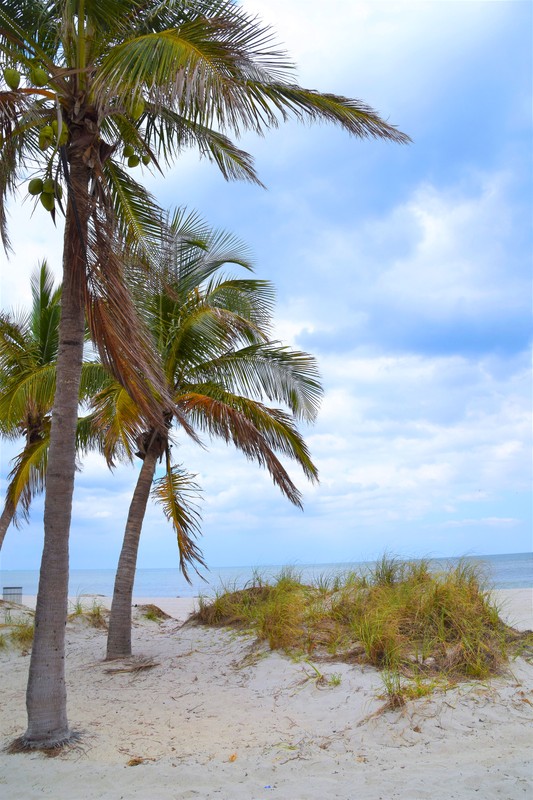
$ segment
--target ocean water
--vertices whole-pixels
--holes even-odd
[[[138,597],[167,597],[210,596],[222,587],[229,588],[241,588],[253,578],[255,572],[266,578],[276,577],[283,568],[280,564],[256,567],[221,567],[203,571],[206,582],[192,573],[192,584],[188,584],[178,569],[138,569],[133,592]],[[463,561],[480,566],[486,576],[488,583],[495,588],[516,588],[533,587],[533,553],[491,555],[459,558],[437,559],[432,562],[436,569]],[[69,595],[74,596],[89,594],[113,595],[114,570],[74,570],[70,572]],[[374,562],[348,562],[344,563],[290,565],[301,577],[303,581],[310,582],[323,576],[332,576],[352,571],[363,571],[370,568]],[[0,570],[0,587],[21,586],[24,594],[36,595],[38,587],[38,571]]]

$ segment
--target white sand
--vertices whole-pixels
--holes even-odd
[[[78,621],[67,624],[67,670],[70,724],[85,732],[80,746],[52,760],[41,755],[0,755],[0,796],[9,800],[52,798],[56,800],[187,800],[265,800],[272,797],[281,800],[411,800],[530,799],[533,795],[531,764],[533,689],[533,666],[521,658],[512,663],[510,676],[413,701],[404,709],[372,716],[382,705],[380,673],[370,667],[316,662],[315,667],[327,677],[340,675],[340,684],[319,688],[312,666],[254,647],[250,639],[226,631],[179,625],[195,603],[189,599],[138,598],[136,602],[153,602],[176,618],[159,624],[137,618],[134,628],[134,654],[157,661],[157,666],[145,671],[108,673],[123,662],[104,663],[105,633]],[[5,745],[26,728],[24,698],[29,658],[10,647],[0,651],[1,732]],[[533,627],[531,589],[497,592],[504,616],[520,628]],[[126,766],[133,759],[145,759],[139,766]]]

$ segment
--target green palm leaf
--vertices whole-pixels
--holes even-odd
[[[175,531],[177,539],[181,570],[187,581],[191,582],[187,568],[191,565],[199,575],[196,564],[206,566],[201,553],[194,540],[200,535],[200,513],[194,502],[199,496],[200,491],[199,487],[194,481],[195,476],[188,473],[180,467],[172,465],[167,454],[165,475],[154,483],[152,495],[156,502],[162,506],[167,520],[171,522]]]

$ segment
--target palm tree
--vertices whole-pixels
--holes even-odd
[[[5,498],[4,508],[0,516],[0,550],[10,524],[19,525],[23,520],[27,521],[32,498],[44,490],[50,431],[51,416],[56,380],[56,364],[58,351],[61,287],[54,287],[54,278],[45,260],[31,277],[32,308],[29,312],[17,316],[0,311],[0,437],[15,441],[24,436],[24,445],[14,459]],[[101,367],[95,361],[84,361],[80,389],[80,402],[89,398],[102,386],[103,375]],[[82,417],[78,423],[78,450],[84,450],[90,446],[90,429]]]
[[[36,633],[31,657],[27,694],[28,727],[19,744],[27,749],[60,746],[73,736],[67,721],[64,670],[64,622],[67,611],[69,534],[75,469],[77,412],[86,314],[103,362],[108,366],[153,421],[154,428],[165,434],[155,397],[164,397],[165,383],[154,359],[149,338],[136,316],[123,279],[124,249],[143,246],[148,253],[158,211],[152,198],[124,169],[124,156],[132,168],[143,158],[157,165],[171,162],[190,142],[196,144],[230,178],[240,177],[258,181],[249,156],[231,143],[224,132],[264,131],[288,116],[335,121],[355,136],[374,136],[404,143],[408,138],[362,103],[303,89],[292,82],[292,67],[283,53],[273,47],[271,33],[230,0],[107,0],[3,0],[0,10],[0,50],[6,86],[0,94],[0,234],[8,247],[5,201],[29,172],[35,174],[31,187],[54,219],[66,187],[62,297],[56,389],[51,424],[44,520],[45,537],[36,610]]]
[[[33,493],[43,491],[50,423],[50,417],[55,387],[55,361],[57,357],[60,304],[60,289],[54,289],[52,276],[46,262],[42,262],[38,272],[31,278],[32,302],[31,312],[16,319],[4,312],[0,313],[0,433],[5,439],[18,439],[21,435],[25,437],[24,447],[17,457],[9,477],[4,508],[0,518],[0,548],[11,521],[18,523],[17,506],[21,512],[21,516],[27,519]]]
[[[301,507],[301,496],[275,452],[297,461],[308,478],[315,481],[317,473],[306,446],[294,423],[297,418],[313,420],[321,393],[315,359],[269,340],[273,294],[271,285],[264,281],[232,278],[221,272],[228,263],[252,269],[245,251],[232,236],[207,230],[194,216],[176,215],[170,227],[175,247],[167,247],[167,258],[157,279],[153,273],[150,293],[138,298],[160,355],[173,406],[164,409],[165,434],[152,427],[138,435],[140,413],[124,388],[112,381],[94,398],[92,420],[102,436],[102,448],[110,463],[119,455],[132,459],[133,451],[143,461],[130,506],[116,577],[110,618],[107,651],[107,659],[131,656],[131,604],[140,535],[158,461],[164,459],[165,473],[155,484],[152,493],[176,531],[181,569],[188,581],[188,566],[205,563],[194,540],[199,532],[199,515],[192,500],[198,489],[191,476],[173,462],[170,445],[172,420],[188,422],[192,429],[224,439],[267,468],[274,482],[291,502]],[[264,400],[282,402],[290,412],[264,405]]]

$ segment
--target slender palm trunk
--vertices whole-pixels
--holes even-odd
[[[149,447],[142,465],[130,506],[115,580],[109,627],[106,658],[112,659],[131,656],[131,618],[132,598],[139,542],[143,523],[157,462],[160,452],[154,447]]]
[[[46,749],[66,743],[72,736],[67,719],[65,673],[65,629],[68,603],[69,537],[75,469],[78,402],[84,339],[84,314],[83,277],[86,260],[85,249],[88,209],[88,168],[78,159],[71,166],[72,193],[76,200],[78,215],[76,220],[71,198],[68,203],[64,237],[63,278],[56,389],[52,416],[46,485],[44,517],[44,541],[35,618],[35,634],[31,657],[26,699],[29,726],[21,741],[27,747]]]
[[[15,509],[12,503],[9,499],[7,499],[2,513],[0,517],[0,550],[1,550],[6,533],[13,518],[15,511]]]

